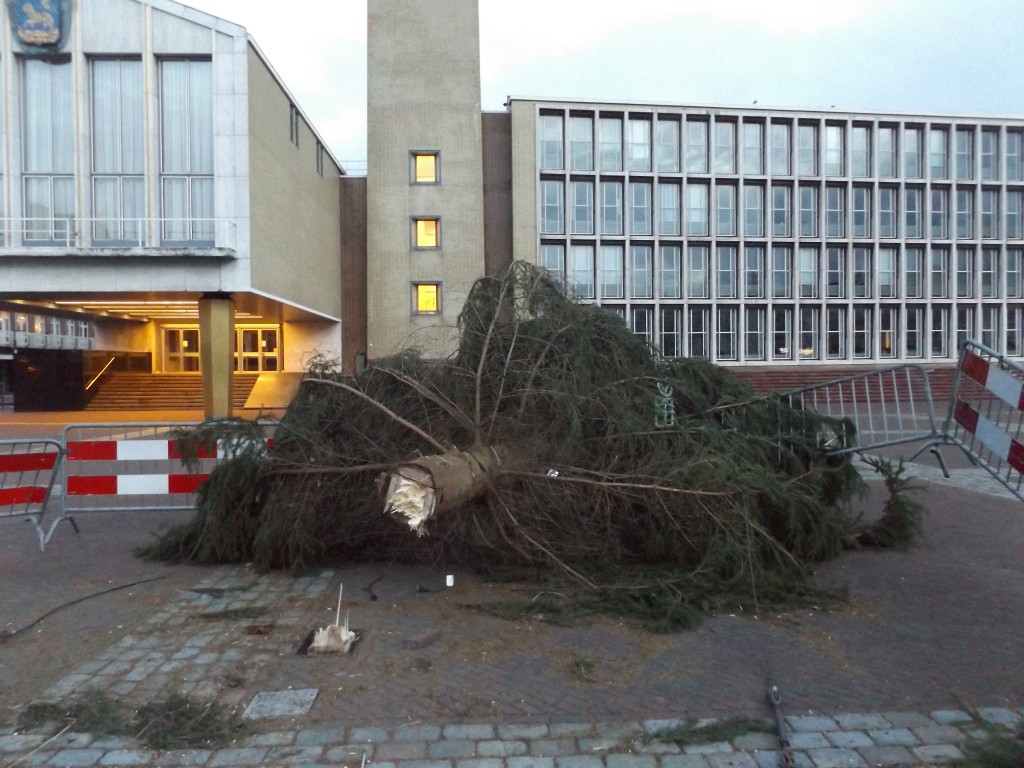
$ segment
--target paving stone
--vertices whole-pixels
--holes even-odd
[[[245,746],[264,746],[268,747],[292,745],[296,737],[296,733],[292,732],[267,732],[248,736],[244,741]]]
[[[492,724],[455,724],[444,726],[442,730],[443,738],[452,739],[465,739],[476,740],[493,739],[495,735],[495,726]]]
[[[539,739],[533,740],[530,744],[530,754],[536,756],[547,756],[551,757],[560,756],[567,756],[575,753],[576,749],[576,740],[568,738],[561,739]]]
[[[595,734],[600,737],[613,738],[620,738],[637,736],[643,733],[643,725],[639,722],[621,722],[617,723],[601,723],[595,724],[594,729]]]
[[[477,742],[477,754],[482,757],[507,757],[527,754],[528,750],[528,746],[526,742],[521,740],[485,740]]]
[[[441,727],[434,725],[410,725],[408,726],[402,726],[394,729],[393,741],[432,741],[441,738]]]
[[[953,726],[946,726],[935,725],[912,729],[912,731],[922,744],[956,744],[962,742],[964,739],[963,733],[957,728]]]
[[[758,732],[751,732],[737,737],[732,741],[734,748],[742,750],[778,750],[780,745],[777,737],[774,733]]]
[[[97,749],[65,749],[54,753],[50,759],[49,765],[55,766],[59,768],[77,768],[96,765],[103,755],[105,751]]]
[[[555,758],[555,764],[556,768],[604,768],[604,761],[602,757],[594,755],[573,755],[571,756],[563,756]],[[685,768],[682,766],[670,767],[663,763],[664,768]]]
[[[331,728],[305,729],[299,731],[296,735],[295,740],[295,744],[301,746],[315,746],[340,743],[344,741],[344,729],[337,727]]]
[[[585,738],[579,740],[579,749],[581,753],[602,752],[619,748],[622,744],[622,739],[618,738]]]
[[[947,763],[961,760],[965,757],[963,753],[958,747],[951,745],[926,745],[913,748],[913,753],[922,761],[928,763]]]
[[[455,763],[456,768],[504,768],[503,762],[500,758],[492,757],[487,758],[456,759]],[[373,768],[378,768],[375,762]]]
[[[265,759],[266,764],[275,765],[281,764],[292,765],[319,761],[323,752],[323,746],[282,746],[270,748]]]
[[[568,736],[584,736],[593,733],[593,726],[589,723],[553,723],[548,726],[550,736],[556,738]]]
[[[606,757],[606,762],[607,768],[656,768],[657,760],[654,756],[648,755],[618,754],[611,754]]]
[[[886,712],[882,714],[889,722],[893,728],[905,728],[924,727],[934,724],[929,717],[920,713],[914,712]]]
[[[451,768],[452,764],[450,760],[410,760],[402,763],[400,768]]]
[[[907,748],[900,746],[873,746],[859,749],[859,753],[869,765],[876,766],[903,765],[912,764],[917,761]]]
[[[276,691],[262,691],[256,694],[241,716],[245,719],[258,719],[278,717],[303,715],[308,713],[318,693],[318,688]]]
[[[792,730],[796,732],[818,732],[836,730],[838,727],[836,721],[830,717],[812,715],[808,716],[788,716],[786,719]]]
[[[554,768],[554,758],[548,757],[520,756],[506,758],[506,762],[507,768]]]
[[[214,753],[213,759],[209,763],[210,768],[216,768],[220,766],[256,766],[264,764],[266,755],[268,751],[266,748],[248,747],[241,748],[231,748],[219,750]]]
[[[641,754],[661,755],[672,754],[680,754],[682,750],[679,745],[672,742],[654,741],[647,742],[641,741],[634,746],[635,751]]]
[[[406,742],[383,742],[375,745],[376,758],[382,760],[396,760],[425,759],[429,756],[427,751],[428,741],[408,741]]]
[[[651,734],[666,730],[683,727],[685,720],[678,719],[656,719],[643,721],[642,726],[645,733]]]
[[[993,724],[1004,725],[1015,725],[1021,721],[1022,717],[1014,711],[1007,708],[979,708],[978,713],[985,721]]]
[[[387,741],[389,737],[387,730],[383,728],[354,728],[350,734],[349,741],[353,743],[376,742],[380,742]]]
[[[44,741],[44,736],[40,734],[19,734],[15,733],[0,737],[0,751],[16,752],[30,750],[36,747]]]
[[[868,734],[877,745],[882,746],[913,746],[920,743],[917,737],[907,728],[892,728],[883,730],[871,730]]]
[[[687,754],[698,754],[707,755],[719,753],[724,753],[733,751],[732,745],[728,742],[709,742],[707,743],[686,745],[683,751]]]
[[[459,740],[443,739],[438,741],[432,742],[428,745],[428,755],[432,758],[448,758],[471,757],[476,756],[476,742],[469,740]]]
[[[940,725],[950,725],[970,723],[974,721],[971,715],[961,710],[938,710],[931,713],[932,719]]]
[[[789,734],[789,744],[792,749],[828,749],[830,745],[824,734],[820,732],[797,732]]]
[[[809,756],[817,768],[867,768],[867,764],[857,752],[851,749],[830,748],[828,749],[817,749],[809,750]]]
[[[879,714],[851,713],[844,713],[833,716],[833,718],[842,729],[849,730],[867,730],[872,729],[879,730],[891,727],[891,724],[884,717]]]
[[[667,755],[662,757],[660,761],[662,768],[709,768],[708,758],[702,755]],[[772,764],[771,768],[778,768],[779,763],[777,761]],[[759,764],[757,768],[763,768]]]
[[[724,753],[708,755],[707,760],[711,768],[757,768],[756,762],[750,755],[744,752],[735,752],[733,753]]]
[[[498,737],[504,739],[533,739],[544,738],[549,735],[547,724],[498,724]]]
[[[143,750],[117,749],[106,753],[98,763],[102,766],[120,766],[147,765],[154,756],[155,753],[149,751]]]
[[[866,733],[859,731],[835,731],[824,734],[829,742],[835,747],[844,748],[856,748],[868,746],[872,746],[874,742]]]

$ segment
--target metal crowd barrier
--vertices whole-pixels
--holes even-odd
[[[33,525],[38,535],[40,550],[44,550],[59,523],[65,519],[78,531],[75,520],[62,513],[51,523],[48,529],[44,529],[43,520],[48,508],[57,478],[61,471],[64,448],[58,441],[47,439],[25,439],[21,440],[0,440],[0,518],[22,516]]]

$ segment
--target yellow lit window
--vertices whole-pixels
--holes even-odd
[[[414,314],[438,314],[440,310],[440,285],[437,283],[418,283],[413,285],[414,295]]]
[[[413,153],[413,173],[414,183],[419,184],[436,184],[438,181],[438,156],[434,153]]]
[[[418,219],[414,220],[414,243],[416,248],[431,249],[435,249],[439,247],[439,237],[440,223],[438,219],[432,218],[426,219]]]

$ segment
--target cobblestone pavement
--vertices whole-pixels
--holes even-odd
[[[83,519],[80,537],[62,529],[44,555],[14,551],[34,544],[28,532],[4,522],[0,569],[9,578],[0,605],[15,628],[50,607],[22,599],[34,583],[47,596],[40,573],[84,597],[99,584],[158,574],[169,579],[73,606],[0,644],[0,700],[10,709],[0,716],[0,766],[185,765],[340,765],[382,768],[767,768],[783,761],[777,737],[767,731],[686,747],[651,736],[686,719],[749,716],[771,724],[767,692],[776,683],[782,694],[795,766],[941,765],[961,759],[963,741],[981,735],[984,723],[1013,728],[1024,723],[1024,564],[1024,509],[978,468],[955,468],[950,482],[926,464],[913,464],[909,471],[928,482],[921,498],[929,508],[925,540],[908,553],[855,552],[822,565],[815,577],[821,586],[846,587],[850,600],[838,610],[752,615],[720,613],[692,632],[668,636],[646,635],[612,619],[570,629],[543,622],[508,622],[465,606],[484,604],[512,590],[457,571],[449,589],[446,569],[364,565],[302,575],[260,574],[241,566],[197,569],[106,562],[87,547],[108,535],[107,552],[137,545],[117,516]],[[252,733],[226,749],[156,752],[132,740],[98,738],[70,729],[55,737],[14,727],[14,712],[29,701],[61,701],[95,688],[134,705],[179,692],[248,712]],[[350,657],[299,655],[310,631],[333,621],[339,582],[359,641]],[[874,483],[864,509],[878,507],[880,487]],[[22,690],[2,692],[4,676]],[[50,595],[55,606],[65,601],[61,592]]]

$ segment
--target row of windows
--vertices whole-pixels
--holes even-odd
[[[677,182],[623,181],[557,180],[542,178],[539,185],[539,223],[541,235],[579,234],[669,236],[705,236],[734,237],[765,237],[769,229],[773,237],[801,237],[906,238],[967,239],[1024,238],[1024,189],[981,189],[939,186],[900,188],[896,186],[809,184],[777,184],[688,182],[685,186]]]
[[[659,172],[670,173],[825,176],[938,179],[1024,180],[1024,130],[1003,130],[998,126],[962,126],[859,122],[781,118],[765,118],[693,115],[636,113],[546,112],[539,116],[539,163],[542,170]]]
[[[698,306],[684,308],[608,307],[626,320],[633,332],[660,350],[667,357],[705,357],[721,362],[737,361],[842,360],[900,358],[949,358],[956,355],[959,343],[979,337],[982,343],[1007,355],[1024,355],[1024,305],[967,307],[901,305],[839,307],[824,305],[803,306],[777,305],[770,307]]]
[[[12,334],[32,334],[38,336],[61,337],[86,339],[95,337],[95,327],[91,321],[28,313],[16,313],[0,311],[0,346],[12,346],[15,339]]]
[[[805,247],[749,245],[741,249],[733,246],[662,244],[656,250],[651,244],[632,244],[627,248],[620,244],[574,244],[567,250],[563,244],[541,244],[539,265],[569,285],[580,298],[606,300],[629,299],[820,299],[1018,299],[1024,297],[1024,248],[937,248]]]

